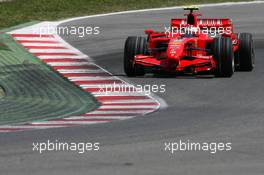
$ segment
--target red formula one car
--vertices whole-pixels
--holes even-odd
[[[197,18],[202,15],[194,12],[194,11],[199,9],[193,7],[184,9],[190,11],[187,15],[187,19],[171,19],[171,26],[163,32],[156,32],[149,29],[144,31],[148,37],[138,37],[136,36],[128,37],[125,44],[124,53],[124,70],[127,75],[131,77],[136,76],[142,76],[146,73],[167,73],[172,74],[176,73],[191,74],[213,74],[219,77],[231,77],[235,71],[252,71],[254,67],[254,49],[252,35],[248,33],[243,33],[237,34],[233,32],[233,25],[230,19],[208,19]]]

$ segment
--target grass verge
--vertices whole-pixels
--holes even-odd
[[[234,2],[239,1],[247,1],[245,0],[14,0],[9,2],[0,2],[0,28],[8,27],[16,25],[27,22],[39,20],[41,21],[46,20],[53,20],[72,17],[79,16],[89,15],[101,13],[115,12],[119,11],[140,9],[160,7],[164,7],[182,5],[188,5],[219,2],[226,2],[230,1]]]

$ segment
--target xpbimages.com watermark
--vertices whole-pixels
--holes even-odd
[[[166,85],[163,84],[159,85],[139,85],[141,84],[133,85],[125,83],[116,83],[114,82],[113,84],[99,85],[99,93],[103,93],[106,95],[110,93],[116,92],[119,93],[131,93],[133,92],[142,93],[146,95],[150,95],[152,93],[165,93],[166,91]]]
[[[62,35],[66,36],[71,35],[81,38],[91,35],[99,35],[101,31],[99,26],[58,26],[48,25],[46,26],[35,28],[33,32],[39,34],[40,34],[40,38],[42,35],[53,35],[55,34]]]
[[[180,25],[178,28],[178,26],[174,27],[169,27],[165,26],[164,28],[165,32],[167,35],[171,35],[172,37],[177,34],[184,35],[202,34],[209,35],[213,37],[214,37],[218,36],[216,35],[229,34],[227,35],[232,34],[232,27],[209,27],[203,26],[205,27],[200,27],[188,26],[188,27]]]
[[[48,140],[45,142],[33,142],[32,145],[32,150],[41,154],[45,152],[51,152],[56,151],[54,152],[61,151],[69,151],[76,152],[80,154],[81,154],[92,151],[99,151],[100,149],[100,143],[98,142],[77,142],[79,143],[73,142],[64,142],[56,140],[54,141]]]
[[[233,150],[232,149],[232,143],[230,142],[195,142],[188,140],[184,141],[180,140],[179,141],[173,142],[165,142],[164,145],[164,151],[168,152],[171,154],[175,154],[178,152],[195,151],[199,151],[208,152],[212,154],[214,154],[218,152],[229,151]]]

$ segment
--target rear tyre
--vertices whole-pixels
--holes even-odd
[[[215,61],[216,59],[217,67],[215,73],[216,76],[219,77],[230,77],[234,74],[235,68],[234,55],[233,50],[233,46],[232,41],[230,38],[226,37],[218,37],[220,38],[215,38],[213,44],[213,54]]]
[[[255,63],[255,56],[253,39],[252,34],[248,33],[242,33],[238,35],[238,38],[240,42],[239,44],[239,48],[236,54],[236,59],[238,63],[238,70],[241,71],[251,71],[254,69]]]
[[[146,38],[142,37],[130,36],[132,37],[128,37],[125,43],[124,54],[124,70],[127,76],[131,77],[138,76],[143,76],[145,73],[144,67],[140,65],[136,65],[134,62],[134,59],[135,55],[140,54],[145,54],[147,51],[147,42]]]

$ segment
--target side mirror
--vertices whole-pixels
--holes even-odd
[[[151,29],[148,29],[144,31],[145,33],[145,34],[149,35],[155,32]]]

